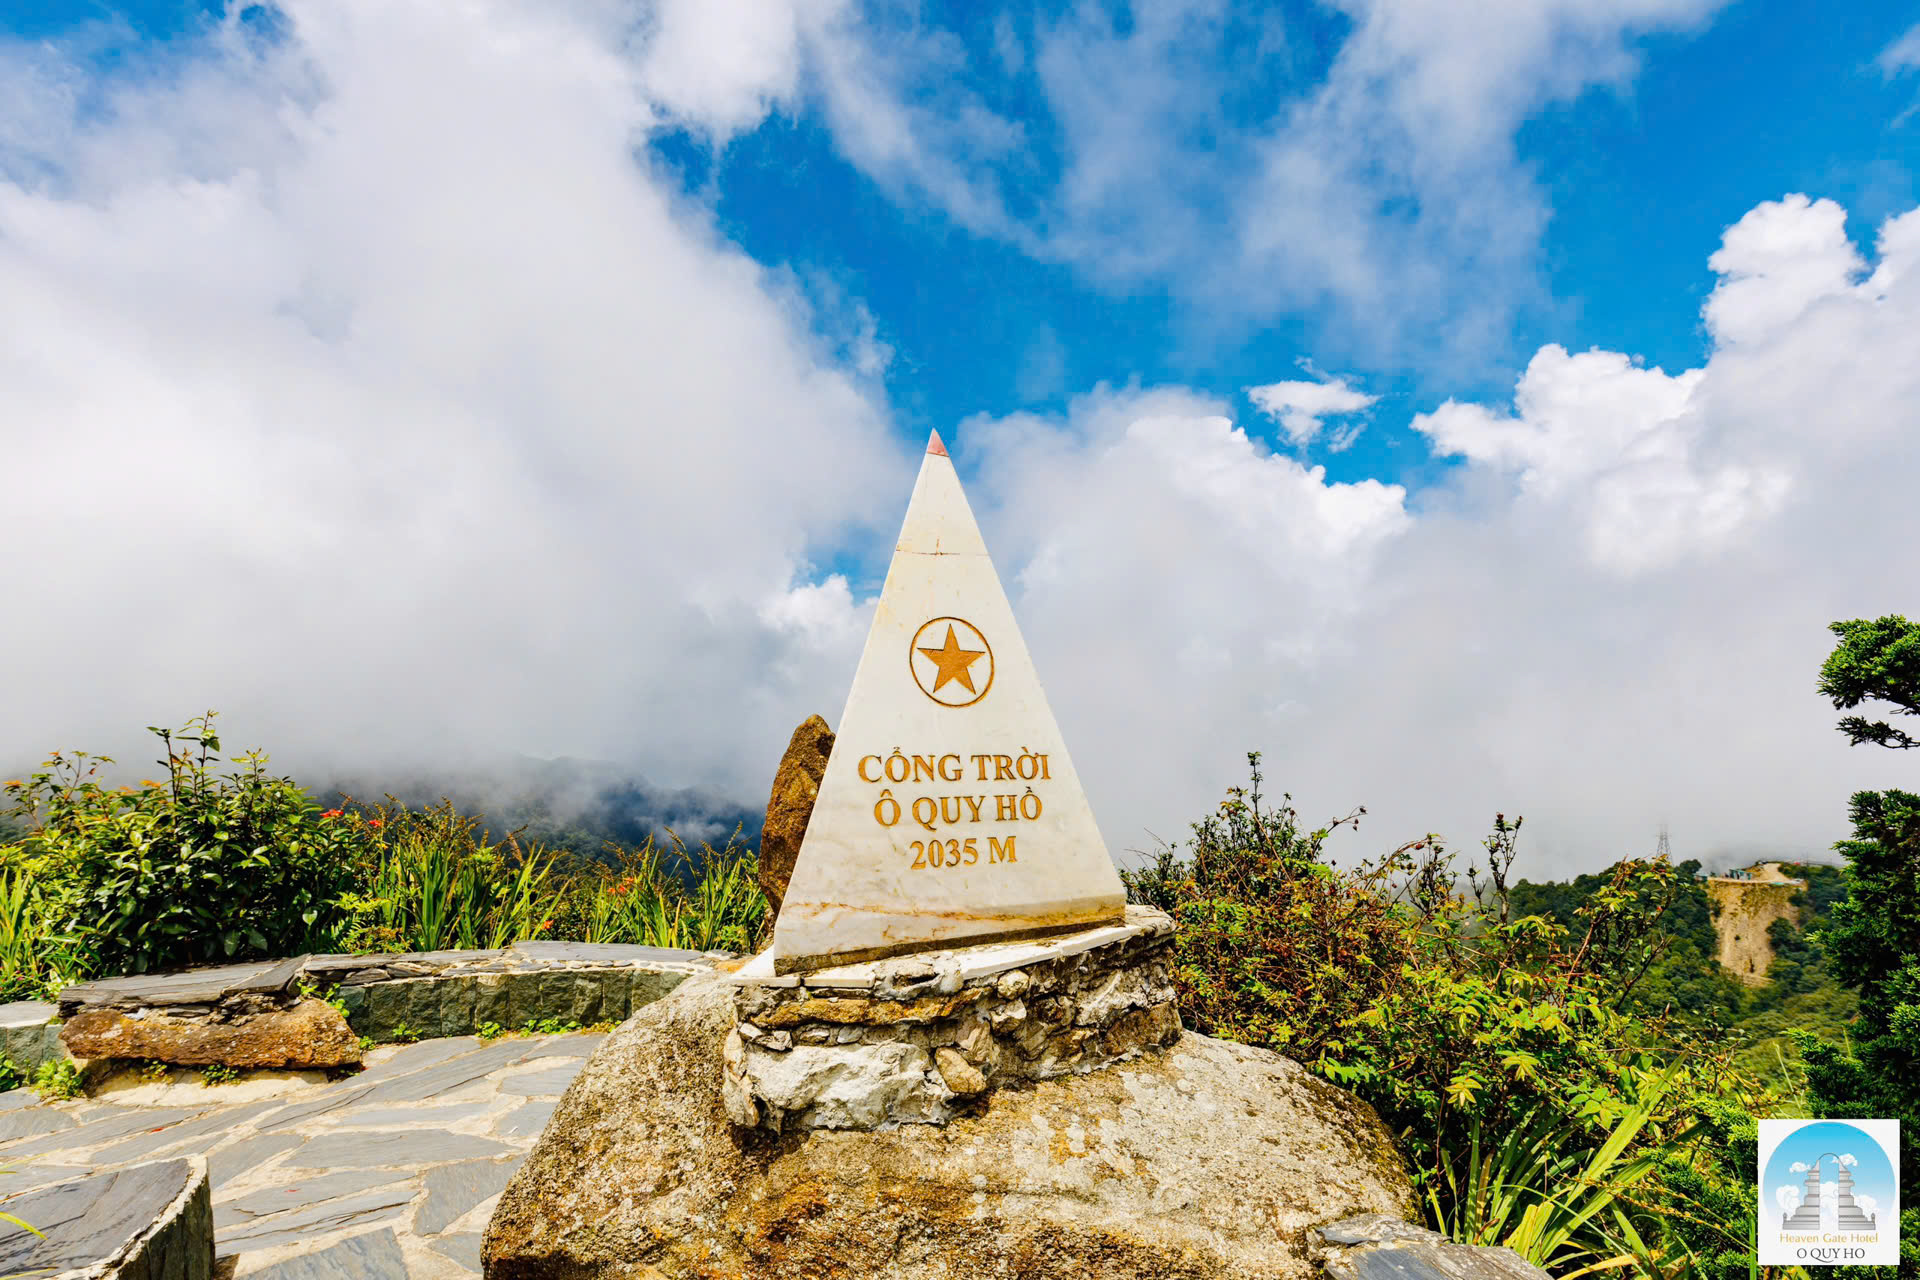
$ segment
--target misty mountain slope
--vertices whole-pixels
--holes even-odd
[[[525,827],[521,838],[586,854],[597,854],[606,840],[634,846],[651,838],[669,844],[671,832],[696,851],[703,842],[721,848],[738,832],[737,843],[757,848],[765,806],[705,788],[669,789],[655,785],[631,769],[608,762],[566,758],[547,760],[518,756],[473,766],[340,774],[312,791],[316,798],[333,805],[347,799],[370,806],[389,796],[415,808],[449,799],[460,814],[474,816],[496,836]]]

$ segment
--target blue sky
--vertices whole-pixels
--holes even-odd
[[[1530,812],[1550,857],[1589,860],[1670,820],[1704,852],[1823,848],[1848,789],[1887,767],[1836,748],[1810,684],[1832,616],[1915,609],[1916,569],[1857,554],[1916,534],[1900,500],[1916,441],[1909,249],[1920,197],[1920,15],[1910,5],[1698,0],[1515,0],[1463,9],[1436,1],[999,5],[840,0],[292,1],[276,6],[0,2],[0,270],[7,445],[43,478],[10,530],[42,568],[15,589],[71,623],[57,638],[11,637],[3,656],[64,671],[19,718],[22,751],[170,717],[152,701],[242,711],[296,754],[349,756],[369,734],[404,755],[460,744],[621,760],[660,780],[753,792],[793,720],[839,706],[925,432],[946,435],[1035,650],[1115,845],[1181,827],[1255,747],[1329,811],[1367,802],[1391,829],[1468,831],[1496,807]],[[218,620],[145,585],[119,598],[119,557],[164,530],[164,554],[211,559]],[[450,590],[505,604],[513,621],[469,629],[430,602]],[[350,592],[393,624],[360,629],[286,582]],[[363,700],[288,690],[268,651]],[[154,615],[173,650],[141,654],[110,638]],[[43,532],[79,516],[90,540]],[[1136,760],[1110,743],[1164,743]]]

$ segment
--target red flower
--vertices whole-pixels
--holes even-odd
[[[320,816],[324,819],[330,819],[340,817],[342,813],[342,809],[337,808],[324,811]]]
[[[382,820],[378,819],[369,819],[366,824],[368,827],[376,829],[382,827]]]

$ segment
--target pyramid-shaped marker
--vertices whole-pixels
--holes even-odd
[[[941,947],[1045,936],[1121,920],[1125,896],[952,463],[936,432],[930,441],[775,928],[773,953],[775,972],[787,973]]]

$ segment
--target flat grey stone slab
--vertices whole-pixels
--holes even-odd
[[[120,1137],[171,1126],[200,1114],[200,1109],[113,1107],[98,1118],[90,1117],[81,1125],[13,1145],[0,1155],[7,1159],[53,1151],[80,1150],[95,1147]]]
[[[185,1191],[194,1172],[186,1160],[154,1163],[54,1184],[20,1193],[0,1203],[0,1209],[34,1225],[45,1238],[14,1231],[0,1239],[0,1274],[11,1275],[31,1271],[57,1272],[101,1261],[153,1227],[157,1218]]]
[[[367,1068],[354,1078],[357,1083],[371,1083],[416,1071],[481,1047],[486,1043],[475,1037],[463,1036],[429,1040],[402,1047],[390,1058]]]
[[[295,1152],[288,1163],[304,1168],[341,1169],[414,1166],[512,1154],[515,1149],[486,1138],[437,1130],[409,1130],[405,1131],[328,1133],[308,1141]]]
[[[0,1004],[0,1029],[43,1025],[52,1019],[57,1012],[57,1006],[49,1002],[20,1001]]]
[[[428,1169],[423,1180],[428,1197],[415,1217],[414,1232],[420,1235],[434,1235],[487,1198],[502,1191],[521,1162],[517,1152],[514,1158],[498,1160],[475,1160]]]
[[[288,1104],[262,1121],[258,1127],[263,1132],[287,1129],[313,1117],[323,1115],[351,1105],[370,1092],[370,1086],[356,1086],[348,1087],[336,1086],[317,1097]]]
[[[605,1033],[570,1033],[541,1043],[527,1053],[526,1060],[555,1057],[573,1057],[586,1058],[606,1039]]]
[[[442,1236],[430,1242],[433,1249],[477,1274],[481,1271],[481,1255],[482,1233],[464,1232]]]
[[[21,1191],[92,1174],[98,1171],[89,1166],[44,1165],[31,1162],[23,1162],[6,1168],[0,1175],[0,1197],[9,1196]],[[5,1224],[0,1230],[11,1230],[11,1224]]]
[[[507,1077],[500,1082],[500,1092],[504,1094],[543,1097],[561,1095],[580,1072],[584,1062],[574,1061],[564,1065],[526,1072]]]
[[[59,992],[59,1006],[63,1011],[98,1005],[157,1005],[214,1003],[231,994],[283,991],[301,969],[305,956],[290,959],[213,967],[167,974],[114,977],[68,987]]]
[[[238,1106],[219,1108],[195,1119],[172,1125],[155,1133],[145,1134],[95,1153],[92,1160],[100,1168],[134,1161],[152,1153],[197,1138],[203,1139],[195,1153],[202,1154],[235,1129],[257,1116],[278,1106],[274,1100]]]
[[[339,1114],[338,1125],[343,1128],[363,1128],[444,1125],[483,1114],[490,1108],[485,1102],[435,1107],[421,1106],[349,1110]]]
[[[537,1136],[549,1121],[557,1105],[557,1099],[544,1099],[530,1101],[497,1121],[493,1130],[502,1136],[523,1137]]]
[[[294,1257],[248,1274],[245,1280],[407,1280],[408,1274],[400,1246],[391,1228],[352,1237],[319,1251]]]
[[[409,1180],[362,1193],[256,1219],[216,1233],[216,1247],[220,1254],[267,1248],[358,1225],[370,1225],[398,1216],[418,1193],[418,1188]]]
[[[636,945],[553,941],[523,941],[508,948],[509,955],[538,963],[570,963],[608,965],[633,965],[662,964],[709,967],[719,960],[731,958],[731,952],[707,952]]]
[[[401,1170],[381,1169],[348,1171],[294,1179],[283,1185],[249,1193],[224,1202],[217,1210],[217,1225],[223,1227],[239,1221],[308,1207],[407,1179],[413,1175]]]
[[[500,1042],[450,1058],[433,1066],[385,1080],[372,1086],[363,1098],[369,1104],[420,1101],[446,1093],[523,1060],[531,1046],[523,1042]]]
[[[0,1116],[0,1143],[6,1143],[30,1136],[42,1135],[75,1128],[78,1124],[71,1116],[50,1107],[29,1110],[13,1109]],[[30,1095],[37,1101],[37,1095]]]
[[[216,1190],[225,1183],[245,1172],[263,1165],[278,1155],[302,1144],[306,1140],[293,1133],[256,1134],[208,1155],[210,1186]]]
[[[20,1088],[0,1093],[0,1113],[10,1112],[32,1106],[42,1101],[37,1093],[27,1088]]]
[[[408,1274],[400,1246],[391,1228],[353,1237],[314,1253],[297,1256],[248,1274],[245,1280],[407,1280]]]

